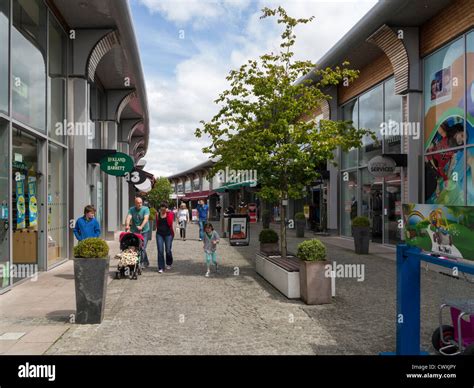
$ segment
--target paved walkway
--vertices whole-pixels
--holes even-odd
[[[175,265],[171,271],[161,274],[156,273],[156,241],[152,241],[148,247],[152,266],[137,280],[113,280],[109,283],[104,322],[99,325],[71,325],[68,320],[69,314],[74,312],[74,288],[71,263],[67,263],[39,277],[39,282],[17,286],[9,293],[0,296],[0,352],[6,354],[279,354],[376,354],[382,351],[393,351],[395,346],[395,271],[394,248],[375,245],[371,255],[354,255],[351,240],[334,237],[320,237],[328,246],[328,257],[340,264],[364,264],[365,280],[360,282],[355,279],[338,279],[336,295],[331,305],[307,306],[301,302],[288,300],[258,275],[253,268],[259,226],[252,225],[252,241],[249,247],[232,247],[223,239],[219,247],[220,271],[209,278],[204,277],[202,245],[196,238],[174,242]],[[444,296],[466,297],[473,294],[473,284],[450,278],[432,271],[422,271],[422,338],[424,347],[429,350],[431,333],[437,324],[438,307]],[[289,231],[289,250],[296,251],[296,244],[302,241]],[[20,339],[1,339],[3,333],[24,333]],[[190,225],[187,236],[197,237],[197,226]]]
[[[209,278],[203,276],[205,271],[201,243],[194,238],[186,241],[174,240],[175,264],[171,272],[156,274],[156,251],[155,240],[150,246],[151,267],[138,281],[122,280],[112,282],[109,287],[106,316],[102,325],[84,326],[73,325],[49,350],[48,354],[323,354],[376,354],[381,351],[393,351],[395,344],[395,262],[386,258],[394,249],[380,247],[376,255],[360,256],[343,247],[348,242],[337,238],[323,238],[328,245],[329,258],[339,263],[356,263],[365,265],[365,279],[361,283],[354,279],[337,279],[337,295],[331,305],[307,306],[301,302],[288,300],[255,273],[253,259],[257,244],[258,227],[253,226],[252,244],[248,247],[230,247],[224,239],[219,247],[220,271]],[[436,326],[437,308],[445,294],[463,296],[472,291],[474,285],[431,272],[423,272],[423,344],[429,350],[431,333]],[[290,231],[289,249],[295,251],[298,240]],[[188,236],[197,236],[197,228],[193,224],[188,231]]]

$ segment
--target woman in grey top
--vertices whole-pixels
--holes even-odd
[[[178,219],[178,223],[180,231],[180,236],[185,242],[186,238],[186,228],[187,224],[189,221],[189,212],[185,203],[180,204],[180,210],[179,210],[177,215]]]
[[[210,274],[210,270],[211,260],[215,266],[217,273],[217,264],[216,253],[217,245],[220,239],[218,234],[210,223],[207,223],[204,227],[203,245],[205,254],[205,258],[207,267],[207,271],[205,275],[208,278]]]

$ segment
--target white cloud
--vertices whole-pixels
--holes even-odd
[[[151,119],[150,147],[146,156],[147,164],[147,171],[166,176],[185,170],[206,160],[207,156],[201,153],[202,147],[208,145],[207,139],[195,139],[194,132],[200,120],[209,120],[217,110],[214,100],[227,86],[226,76],[230,70],[239,66],[249,59],[270,51],[279,49],[280,29],[274,19],[260,20],[260,11],[250,15],[241,33],[232,35],[224,30],[217,44],[204,41],[194,41],[198,53],[176,64],[174,78],[162,78],[159,73],[147,74],[147,85]],[[296,30],[297,42],[295,49],[296,58],[316,61],[338,41],[370,8],[376,2],[342,2],[300,1],[285,0],[280,2],[291,16],[300,17],[315,16],[315,21]],[[190,0],[177,1],[139,0],[153,12],[159,12],[170,21],[177,22],[202,23],[203,26],[226,13],[231,16],[233,12],[238,14],[248,6],[248,1],[242,2],[231,0],[218,2]],[[258,10],[265,6],[275,6],[276,2],[260,0],[258,4]],[[232,50],[223,50],[223,47],[232,47]]]

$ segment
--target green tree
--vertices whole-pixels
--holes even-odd
[[[317,167],[333,159],[335,150],[339,147],[345,151],[360,146],[363,137],[372,133],[367,130],[357,129],[348,121],[321,120],[317,125],[309,119],[324,100],[332,98],[325,91],[330,86],[351,82],[358,76],[358,71],[349,69],[347,61],[333,68],[316,69],[316,64],[308,60],[294,60],[292,49],[296,39],[294,27],[311,22],[314,18],[298,19],[290,17],[282,7],[275,9],[263,8],[261,19],[275,16],[283,28],[279,52],[261,55],[258,60],[250,60],[238,69],[230,71],[227,80],[230,84],[230,88],[221,93],[215,102],[220,108],[217,114],[208,122],[201,121],[202,126],[195,131],[197,137],[208,135],[212,144],[202,150],[218,161],[213,169],[213,173],[228,166],[233,169],[256,170],[261,189],[259,195],[267,201],[280,203],[281,220],[286,220],[285,203],[288,198],[300,198],[305,187],[318,177]],[[281,255],[286,258],[286,222],[281,222],[280,231]],[[301,81],[301,77],[311,73],[313,80]]]
[[[159,177],[156,181],[151,191],[147,193],[147,197],[152,207],[159,210],[160,203],[164,201],[169,202],[170,196],[173,192],[172,187],[169,181],[166,177]]]

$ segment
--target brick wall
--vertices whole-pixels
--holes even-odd
[[[360,73],[359,77],[350,85],[346,87],[340,84],[338,88],[338,104],[340,105],[370,88],[376,84],[393,75],[393,68],[388,58],[385,54],[381,54],[380,56],[361,69],[358,69]]]
[[[420,33],[420,54],[422,57],[427,55],[462,33],[474,27],[474,0],[456,0],[451,4],[421,26]]]

